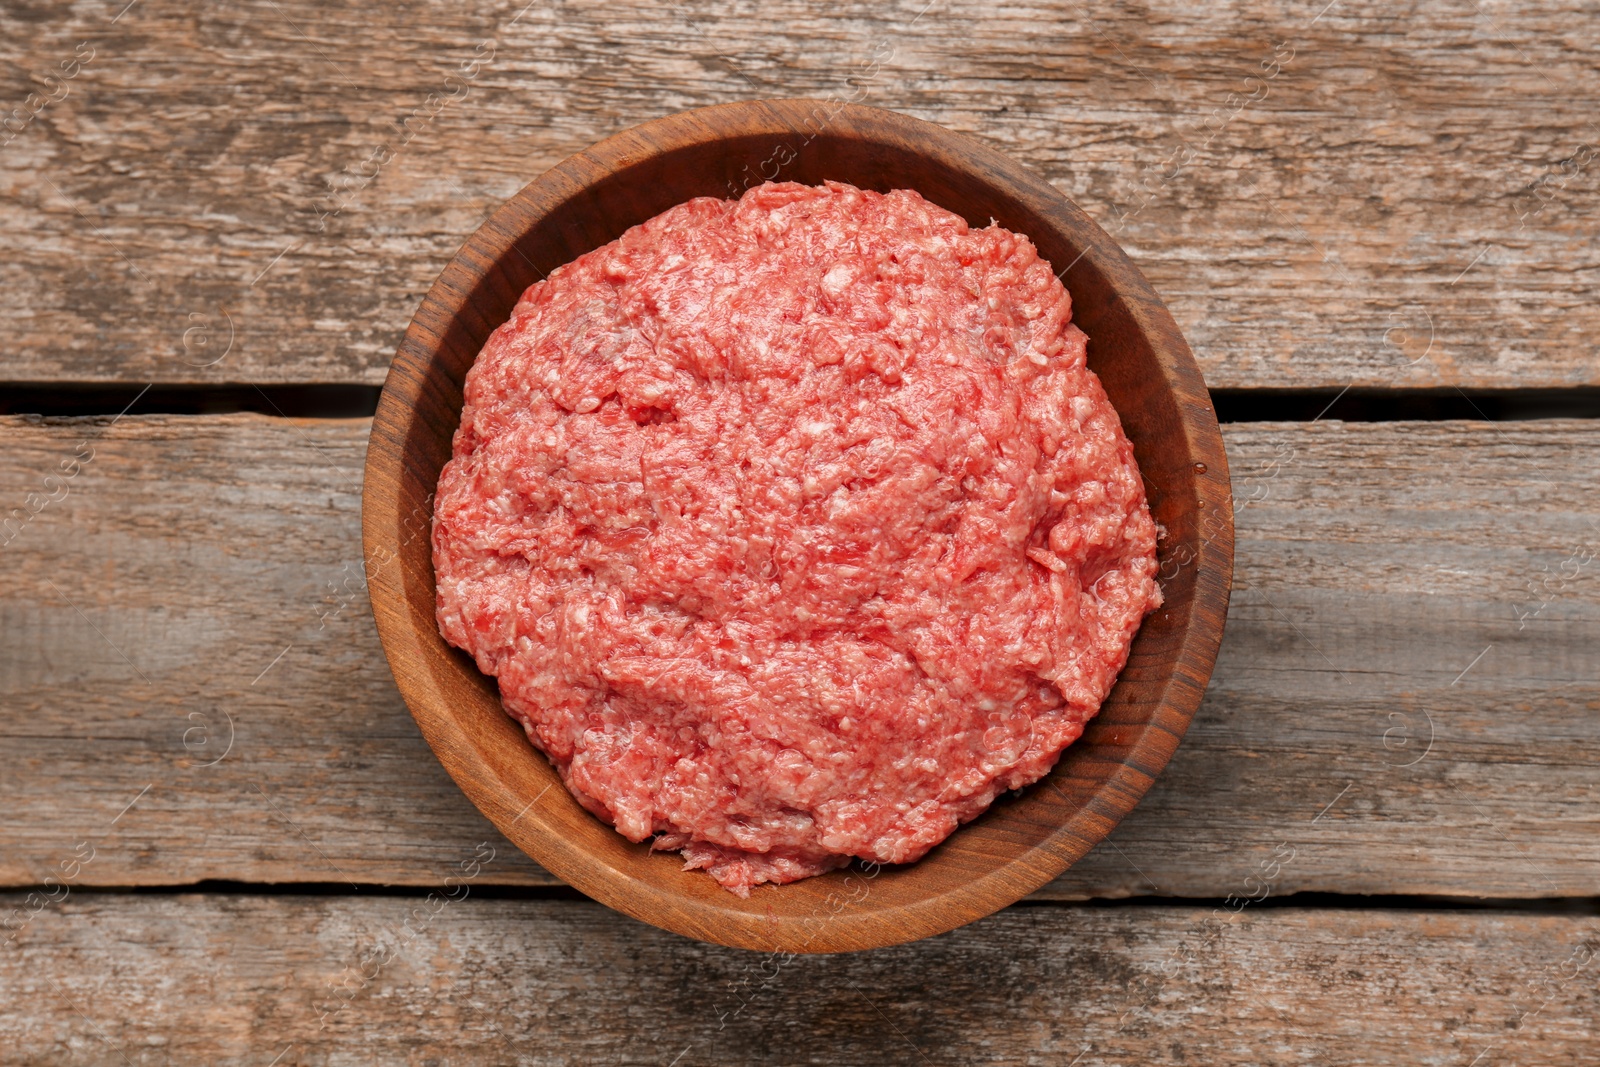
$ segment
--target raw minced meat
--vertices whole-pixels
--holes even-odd
[[[669,210],[532,284],[470,369],[452,458],[439,477],[433,538],[440,632],[498,680],[504,705],[551,760],[578,801],[630,840],[676,850],[734,892],[818,874],[858,857],[892,864],[916,860],[1002,793],[1043,777],[1107,696],[1144,615],[1158,605],[1154,527],[1130,444],[1096,376],[1085,367],[1086,336],[1070,323],[1070,296],[1026,238],[994,225],[979,230],[914,193],[781,183],[752,188],[737,201],[698,198]]]

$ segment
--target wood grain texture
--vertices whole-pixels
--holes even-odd
[[[1600,1011],[1600,918],[1492,913],[1362,912],[1248,908],[1238,915],[1186,908],[1014,908],[950,935],[873,953],[787,958],[706,946],[640,925],[590,903],[189,895],[122,897],[76,894],[37,919],[0,958],[0,997],[16,1010],[0,1014],[0,1045],[28,1063],[454,1064],[957,1064],[1402,1063],[1433,1065],[1594,1062],[1600,1051],[1593,1020]]]
[[[9,5],[0,15],[0,97],[12,111],[0,150],[0,292],[9,327],[4,380],[380,383],[407,320],[445,262],[492,209],[560,160],[625,127],[678,110],[741,99],[796,95],[892,107],[981,137],[1042,174],[1115,234],[1168,302],[1214,387],[1510,387],[1599,385],[1600,263],[1592,238],[1600,196],[1599,136],[1585,104],[1600,88],[1594,57],[1600,26],[1584,3],[1254,5],[977,3],[973,0],[835,5],[824,18],[809,0],[679,7],[626,0],[534,4],[489,0],[454,6],[254,0],[191,7],[145,0],[118,17],[123,4]]]
[[[667,930],[740,948],[817,952],[875,948],[939,934],[1003,908],[1047,884],[1096,846],[1134,806],[1165,767],[1203,697],[1221,640],[1232,573],[1233,529],[1226,456],[1209,395],[1182,335],[1148,282],[1100,228],[1035,175],[970,138],[885,110],[844,105],[824,123],[809,100],[771,100],[701,109],[643,125],[601,142],[517,194],[474,234],[427,294],[396,356],[374,416],[364,475],[362,523],[373,617],[399,689],[430,746],[457,784],[505,835],[550,871],[595,899]],[[435,491],[461,420],[464,379],[494,328],[508,320],[524,289],[563,263],[604,245],[674,204],[721,192],[766,159],[808,184],[834,178],[883,193],[910,184],[975,225],[991,220],[1028,234],[1074,294],[1073,320],[1094,338],[1088,357],[1133,446],[1154,521],[1165,531],[1160,559],[1182,559],[1162,585],[1163,605],[1142,622],[1115,686],[1083,733],[1036,787],[989,810],[916,863],[875,872],[872,897],[819,929],[814,916],[841,894],[857,894],[861,872],[836,869],[745,900],[684,869],[680,857],[629,842],[600,826],[505,714],[493,682],[440,636],[429,522]]]
[[[1593,652],[1600,638],[1599,439],[1588,421],[1506,424],[1257,424],[1225,428],[1238,500],[1238,564],[1229,630],[1206,701],[1163,778],[1110,839],[1045,891],[1046,896],[1255,895],[1280,844],[1296,851],[1270,878],[1271,890],[1507,896],[1593,896],[1600,888],[1600,833],[1591,799],[1600,788],[1600,682]],[[0,882],[39,885],[85,841],[99,850],[75,885],[174,885],[205,879],[438,884],[483,840],[503,849],[483,880],[540,885],[550,878],[510,850],[456,789],[423,743],[394,689],[365,608],[357,525],[366,422],[308,422],[232,416],[0,421],[0,503],[20,507],[88,438],[94,458],[0,550],[0,707]]]

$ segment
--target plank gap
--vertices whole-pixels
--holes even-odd
[[[1522,897],[1466,897],[1423,894],[1363,894],[1339,892],[1296,892],[1254,899],[1246,895],[1227,897],[1168,895],[1065,899],[1042,895],[1025,898],[1014,906],[1087,909],[1142,909],[1172,907],[1223,910],[1317,909],[1346,911],[1469,912],[1505,912],[1544,915],[1600,916],[1600,896]],[[187,883],[152,885],[73,885],[73,895],[162,897],[200,893],[221,897],[426,898],[452,886],[315,881],[268,883],[234,880],[208,879]],[[521,901],[587,901],[587,895],[565,884],[530,885],[474,883],[467,892],[478,899]],[[45,885],[8,887],[4,892],[19,894],[60,892]]]
[[[1600,419],[1600,388],[1575,387],[1563,389],[1374,389],[1368,388],[1287,390],[1273,389],[1216,389],[1210,393],[1220,423],[1345,421],[1352,422],[1522,421],[1559,418]]]
[[[375,413],[381,386],[337,384],[257,385],[246,383],[218,385],[130,385],[59,383],[0,383],[0,414],[49,416],[206,415],[253,413],[274,417],[325,419],[369,418]]]
[[[1211,395],[1220,423],[1345,421],[1354,422],[1521,421],[1558,418],[1600,419],[1600,387],[1515,389],[1215,389]],[[51,417],[142,415],[214,415],[248,413],[295,418],[362,418],[374,415],[381,389],[377,386],[342,384],[258,385],[243,383],[220,385],[132,385],[28,382],[0,384],[0,415],[33,415]]]

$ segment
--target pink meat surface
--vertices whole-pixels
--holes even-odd
[[[583,805],[631,840],[675,850],[735,893],[818,874],[858,857],[888,864],[914,861],[1005,792],[1043,777],[1108,695],[1144,615],[1158,605],[1156,535],[1131,447],[1086,357],[1067,292],[1027,239],[994,225],[980,230],[913,193],[781,183],[751,189],[737,201],[699,198],[669,210],[530,286],[467,374],[462,421],[438,485],[433,538],[440,632],[498,680],[503,701]]]

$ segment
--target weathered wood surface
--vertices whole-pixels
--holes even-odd
[[[1237,914],[1202,908],[1014,908],[947,936],[869,953],[787,959],[691,942],[580,902],[187,895],[126,897],[76,895],[38,915],[0,960],[0,1000],[17,1010],[0,1013],[0,1042],[16,1060],[32,1063],[516,1064],[1067,1064],[1179,1063],[1488,1065],[1593,1062],[1599,1057],[1600,919],[1499,913],[1245,909]]]
[[[1044,893],[1056,897],[1151,895],[1214,897],[1316,891],[1539,897],[1600,894],[1600,685],[1594,652],[1600,637],[1600,439],[1587,421],[1505,424],[1263,424],[1227,426],[1239,531],[1236,584],[1226,639],[1206,701],[1167,772],[1113,837]],[[357,513],[366,421],[305,422],[246,416],[0,421],[0,502],[26,506],[28,493],[56,495],[0,549],[0,707],[0,884],[39,885],[82,843],[97,850],[73,885],[178,885],[203,880],[440,884],[484,840],[502,851],[484,881],[538,884],[550,879],[501,840],[444,775],[400,702],[376,641],[361,585]],[[92,455],[72,479],[44,482],[63,460]]]
[[[1600,384],[1600,256],[1594,244],[1600,135],[1591,122],[1600,27],[1587,4],[1272,3],[1264,5],[981,3],[971,0],[836,4],[824,18],[811,0],[682,7],[629,1],[316,6],[303,0],[242,0],[200,7],[115,0],[70,5],[8,5],[0,14],[0,96],[13,111],[0,138],[0,303],[8,321],[3,381],[379,382],[421,293],[491,208],[557,161],[624,127],[679,109],[754,97],[804,96],[892,107],[980,136],[1036,168],[1114,232],[1170,303],[1214,386],[1519,387]]]

